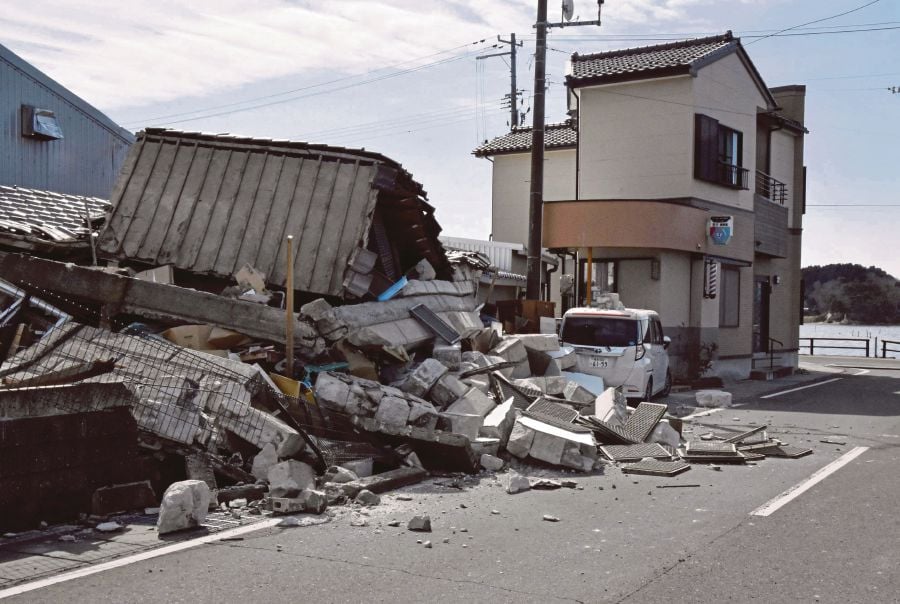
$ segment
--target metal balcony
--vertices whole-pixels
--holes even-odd
[[[768,200],[783,206],[785,203],[787,193],[786,188],[786,184],[781,182],[762,171],[756,170],[756,183],[755,192]]]
[[[718,163],[718,183],[732,188],[745,190],[749,188],[749,170],[720,160]]]

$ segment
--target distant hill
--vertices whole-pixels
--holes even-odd
[[[811,266],[802,269],[804,288],[804,306],[808,309],[806,314],[817,315],[845,315],[849,321],[873,324],[893,324],[900,323],[900,281],[883,270],[873,266],[867,268],[857,264],[832,264],[823,266]]]

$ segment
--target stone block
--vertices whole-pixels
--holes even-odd
[[[324,318],[327,314],[333,310],[333,306],[324,299],[320,298],[301,306],[300,311],[300,316],[316,322]]]
[[[505,446],[509,438],[512,427],[515,422],[515,409],[513,404],[514,400],[512,396],[494,408],[485,418],[479,433],[482,436],[500,439],[501,446]]]
[[[496,406],[495,402],[481,390],[473,387],[468,390],[464,395],[448,407],[447,411],[451,413],[459,413],[479,415],[482,418],[487,416]]]
[[[504,338],[495,348],[490,351],[491,355],[502,357],[506,361],[521,363],[527,361],[527,353],[524,345],[519,337],[515,336],[510,336]]]
[[[667,420],[661,420],[656,426],[653,431],[645,441],[649,443],[657,443],[675,448],[680,445],[680,434],[669,424]]]
[[[627,421],[627,400],[623,393],[617,388],[607,388],[594,400],[594,415],[604,421],[620,427]]]
[[[475,414],[457,413],[448,411],[441,414],[442,417],[450,421],[451,428],[451,432],[465,436],[471,441],[473,441],[478,438],[479,431],[483,422],[483,417],[479,415]]]
[[[458,371],[462,360],[462,353],[460,344],[451,345],[447,344],[435,344],[432,354],[433,358],[445,366],[449,371]]]
[[[565,346],[556,351],[549,351],[548,354],[555,362],[561,371],[565,371],[574,367],[577,365],[577,355],[573,346]]]
[[[438,380],[448,372],[448,368],[436,359],[429,358],[422,363],[411,373],[403,384],[401,389],[405,392],[421,398],[426,398],[431,389]]]
[[[527,457],[531,449],[535,435],[535,431],[531,428],[521,423],[522,418],[518,418],[514,424],[509,437],[506,449],[509,453],[517,457],[522,458]]]
[[[596,444],[593,437],[590,433],[583,433],[573,432],[527,417],[520,417],[515,425],[520,425],[535,431],[529,453],[531,457],[556,465],[566,465],[580,469],[584,467],[583,459],[573,459],[574,455],[570,452],[564,461],[567,449],[575,447],[579,455],[596,459]]]
[[[326,509],[328,505],[328,501],[327,496],[324,492],[311,489],[306,489],[301,493],[300,497],[302,504],[302,511],[309,513],[322,514]]]
[[[420,515],[412,518],[407,525],[407,530],[417,532],[431,532],[432,530],[430,517],[427,515]]]
[[[731,393],[719,390],[698,390],[695,395],[696,400],[699,406],[704,407],[718,408],[723,407],[730,407],[732,403],[732,395]]]
[[[476,458],[480,459],[480,456],[486,454],[496,457],[499,453],[500,449],[500,439],[480,436],[478,438],[471,442],[471,448]]]
[[[362,489],[355,497],[355,502],[365,506],[375,506],[379,505],[381,500],[380,496],[366,489]]]
[[[267,479],[269,470],[278,463],[278,455],[275,445],[271,443],[267,443],[254,458],[252,463],[251,472],[256,479]]]
[[[392,396],[383,396],[374,417],[377,422],[390,426],[405,426],[410,416],[410,404],[403,398]]]
[[[463,383],[470,387],[473,387],[487,395],[490,391],[490,379],[487,374],[477,374],[464,379]]]
[[[410,411],[408,419],[408,424],[431,430],[435,429],[439,418],[438,413],[432,404],[424,401],[414,401],[410,403]]]
[[[559,337],[555,334],[517,334],[516,338],[520,340],[526,349],[544,352],[559,351]]]
[[[429,261],[424,258],[418,262],[414,268],[418,281],[431,281],[435,279],[437,275],[435,270]]]
[[[268,443],[274,444],[279,457],[284,458],[292,456],[304,447],[305,443],[300,435],[292,428],[274,416],[254,408],[250,408],[244,417],[234,417],[227,414],[221,415],[218,419],[219,425],[261,449]]]
[[[159,535],[187,529],[197,527],[205,520],[208,510],[211,497],[209,488],[205,482],[198,480],[187,480],[174,483],[168,487],[162,499],[157,524],[157,530]]]
[[[480,457],[480,466],[486,470],[495,472],[503,469],[505,462],[501,459],[495,456],[488,454],[482,454]]]
[[[312,489],[315,485],[315,471],[307,464],[294,460],[288,460],[274,465],[269,471],[267,476],[270,487],[270,495],[275,496],[282,496],[289,491],[302,491],[306,489]]]
[[[365,459],[349,461],[341,463],[340,466],[349,470],[361,478],[372,476],[373,472],[374,462],[374,458],[367,458]]]
[[[486,367],[491,364],[487,359],[486,354],[476,351],[468,351],[461,354],[461,361],[467,363],[471,363],[478,367]]]
[[[465,394],[469,387],[461,381],[455,376],[448,373],[441,377],[434,385],[431,390],[430,397],[433,403],[441,409],[451,404]]]
[[[359,479],[359,476],[352,471],[342,466],[330,466],[323,476],[323,481],[340,484],[355,481]]]
[[[350,385],[340,378],[335,374],[328,372],[323,372],[318,375],[315,386],[314,395],[317,403],[324,407],[342,411],[346,410],[347,404],[350,397]]]
[[[529,454],[532,458],[554,465],[560,465],[566,444],[566,440],[555,435],[545,432],[536,430]]]
[[[514,494],[530,490],[531,486],[530,480],[526,477],[515,472],[510,472],[506,488],[506,492],[509,494]]]
[[[199,411],[193,408],[183,408],[175,404],[142,401],[142,404],[133,408],[133,414],[140,428],[165,438],[188,445],[193,444],[195,440],[201,431],[201,417]]]
[[[597,395],[578,383],[570,381],[566,386],[563,392],[563,398],[576,403],[587,404],[593,403],[595,400]]]

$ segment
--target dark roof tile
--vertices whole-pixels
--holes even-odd
[[[72,240],[86,235],[85,217],[86,211],[93,220],[103,216],[110,206],[109,201],[97,198],[62,194],[54,192],[22,188],[13,186],[0,186],[0,221],[12,222],[15,226],[0,225],[0,229],[13,229],[20,230],[27,228],[31,234],[41,238],[52,239],[42,230],[48,227],[72,235]]]
[[[504,153],[528,152],[531,148],[532,140],[532,127],[519,127],[508,133],[485,143],[474,150],[473,154],[479,157],[484,157]],[[573,147],[577,144],[577,132],[570,122],[547,124],[545,128],[545,149],[557,149]]]

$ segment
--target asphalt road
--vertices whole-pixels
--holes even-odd
[[[394,492],[368,514],[368,527],[350,526],[350,510],[342,507],[329,523],[301,528],[272,528],[249,534],[241,540],[209,544],[21,594],[9,602],[361,602],[454,602],[458,601],[533,602],[891,602],[900,601],[900,575],[897,571],[900,518],[896,512],[900,483],[896,478],[900,435],[900,372],[871,369],[866,373],[696,418],[693,433],[739,431],[765,422],[772,436],[814,449],[814,454],[798,459],[769,459],[749,466],[722,466],[720,471],[697,465],[676,478],[631,477],[610,466],[603,475],[571,475],[581,488],[506,494],[503,487],[506,477],[484,475],[457,488],[440,479],[403,490],[413,500],[399,501]],[[751,513],[857,447],[869,449],[766,517]],[[429,534],[407,532],[404,523],[418,512],[430,514],[434,531]],[[834,436],[846,436],[846,446],[820,442]],[[530,476],[557,475],[554,471],[532,468]],[[543,514],[558,516],[559,522],[543,521]],[[416,540],[430,540],[434,547],[427,549]],[[386,525],[395,519],[403,522],[398,529]]]

